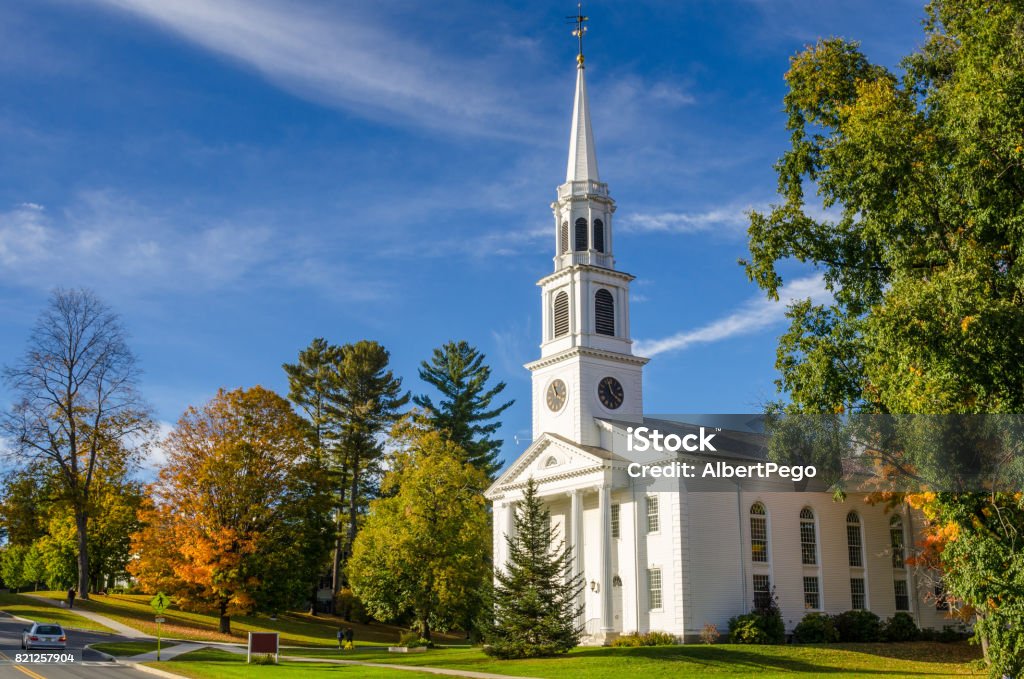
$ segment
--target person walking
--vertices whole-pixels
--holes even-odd
[[[68,590],[67,594],[67,598],[68,604],[69,609],[72,609],[76,595],[75,589],[73,587]]]
[[[339,627],[337,633],[337,638],[339,649],[343,649],[345,641],[345,630]]]

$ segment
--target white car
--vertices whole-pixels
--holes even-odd
[[[36,622],[31,627],[23,629],[21,647],[27,650],[38,648],[59,649],[66,649],[66,633],[60,625],[53,623],[40,623]]]

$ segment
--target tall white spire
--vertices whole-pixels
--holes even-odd
[[[600,181],[590,117],[582,54],[579,55],[578,62],[574,108],[567,166],[566,182],[581,181]]]

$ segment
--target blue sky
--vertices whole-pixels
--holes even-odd
[[[481,348],[517,403],[505,416],[506,460],[530,439],[529,374],[520,366],[538,355],[540,331],[538,280],[552,269],[553,227],[549,204],[564,176],[574,79],[575,44],[565,17],[576,9],[571,2],[325,2],[285,0],[45,0],[0,5],[0,363],[20,356],[29,330],[52,287],[91,287],[122,315],[145,373],[143,390],[161,421],[174,422],[186,406],[204,402],[219,388],[259,384],[286,391],[281,366],[318,335],[340,344],[370,337],[386,345],[407,387],[418,392],[417,364],[446,339],[463,338]],[[753,412],[774,395],[774,340],[784,328],[781,305],[767,303],[735,262],[745,254],[745,211],[774,200],[773,164],[788,140],[781,107],[788,58],[821,35],[856,38],[873,60],[891,67],[921,42],[922,3],[903,0],[588,2],[587,75],[600,170],[618,204],[615,223],[617,267],[635,274],[631,328],[641,350],[654,357],[645,372],[647,412]],[[790,297],[821,294],[811,271],[792,271]]]

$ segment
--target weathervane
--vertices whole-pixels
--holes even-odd
[[[582,3],[579,1],[577,16],[566,17],[576,26],[571,35],[578,38],[578,55],[577,59],[578,65],[582,68],[584,63],[583,46],[583,37],[587,30],[584,22],[588,21],[588,17],[582,14]]]

